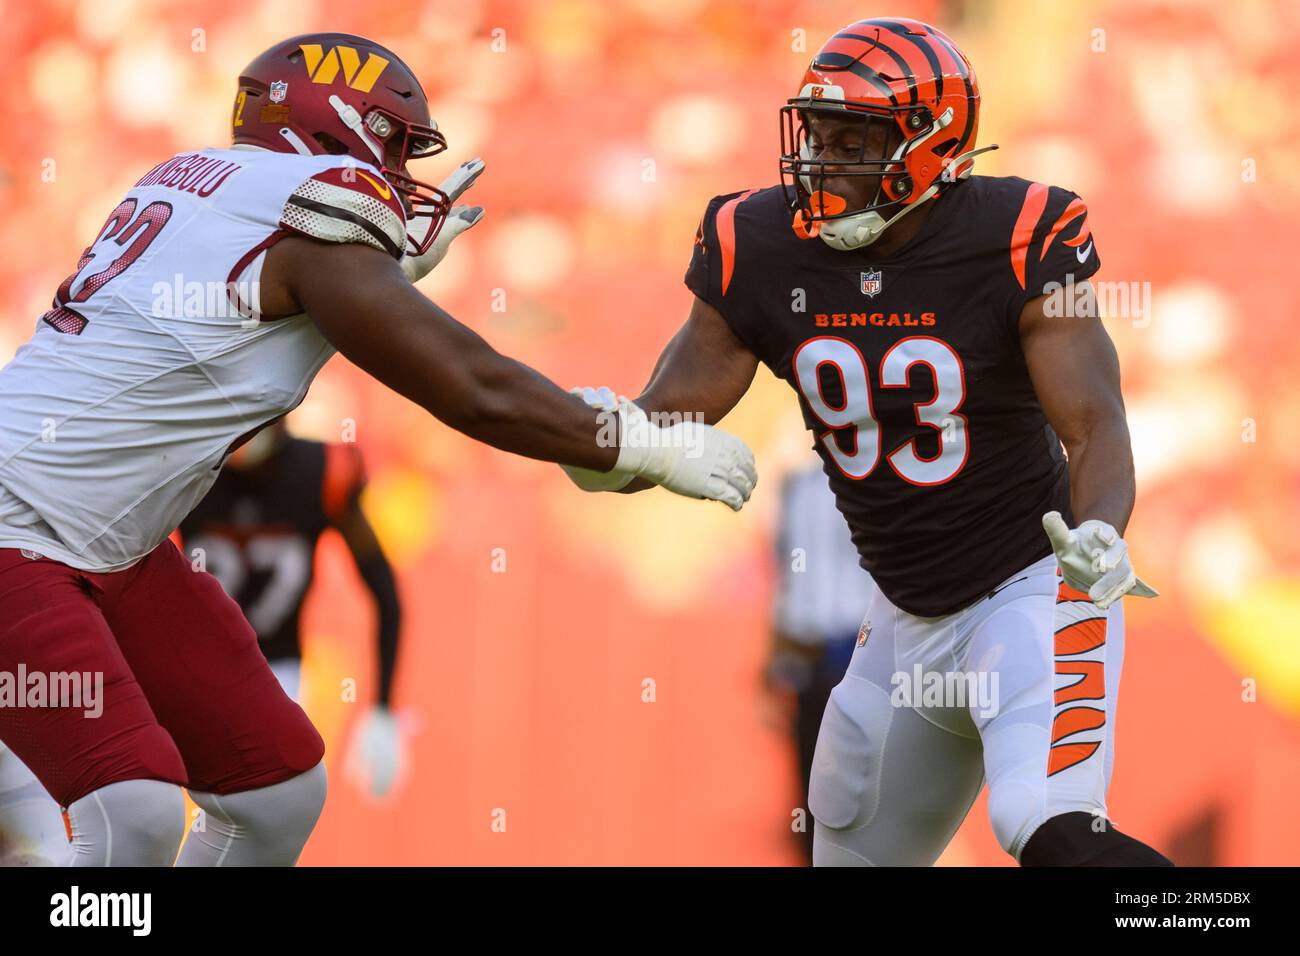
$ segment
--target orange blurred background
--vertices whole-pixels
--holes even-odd
[[[952,35],[974,63],[983,90],[981,144],[1000,143],[977,170],[1065,185],[1086,198],[1107,281],[1151,283],[1152,315],[1108,322],[1121,353],[1140,487],[1129,538],[1138,568],[1163,591],[1158,602],[1132,602],[1110,809],[1118,825],[1185,864],[1300,864],[1300,520],[1300,383],[1300,302],[1283,228],[1300,212],[1300,118],[1288,100],[1299,79],[1300,6],[1277,2],[905,2],[882,8],[839,0],[540,0],[536,2],[276,0],[163,3],[148,0],[2,1],[7,130],[0,147],[0,361],[8,361],[121,194],[147,169],[178,150],[226,143],[236,72],[273,40],[318,29],[362,33],[396,50],[422,78],[450,150],[413,171],[435,183],[461,160],[481,154],[488,170],[467,198],[488,212],[420,288],[499,347],[566,385],[603,383],[635,395],[690,305],[682,280],[698,218],[712,195],[776,182],[779,110],[820,42],[845,22],[888,14],[926,19]],[[373,692],[372,615],[339,541],[327,540],[307,617],[306,706],[330,746],[331,795],[304,864],[795,864],[793,754],[785,738],[759,720],[772,581],[770,536],[781,472],[812,460],[793,396],[765,371],[726,424],[756,448],[762,482],[743,514],[654,492],[633,497],[580,495],[555,467],[508,456],[462,438],[336,357],[290,422],[299,433],[334,441],[351,418],[373,479],[364,504],[398,570],[406,614],[395,701],[411,734],[412,771],[392,800],[376,804],[343,781],[340,744]],[[941,863],[1011,865],[993,838],[981,798]],[[360,705],[341,700],[347,678],[361,682]]]

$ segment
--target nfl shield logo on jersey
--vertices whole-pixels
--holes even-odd
[[[274,81],[270,84],[269,93],[269,99],[271,103],[279,103],[283,102],[287,94],[287,81]]]
[[[861,272],[861,292],[868,297],[874,297],[881,291],[883,275],[881,270],[873,270]]]

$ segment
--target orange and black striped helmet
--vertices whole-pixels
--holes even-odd
[[[973,67],[951,39],[935,28],[913,19],[882,18],[859,21],[840,30],[819,49],[804,75],[799,93],[782,110],[782,184],[804,223],[821,222],[869,213],[897,215],[935,195],[943,183],[970,175],[977,133],[980,95]],[[807,114],[816,111],[832,112],[839,117],[860,117],[863,123],[884,122],[890,125],[890,142],[898,144],[885,157],[859,156],[857,162],[819,160],[808,142]],[[821,189],[828,176],[877,177],[875,200],[854,210]],[[888,224],[881,216],[879,229]]]

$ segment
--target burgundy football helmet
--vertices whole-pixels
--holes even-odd
[[[349,155],[379,168],[389,183],[404,197],[409,219],[420,215],[431,218],[430,228],[419,243],[408,237],[408,244],[417,256],[431,247],[451,207],[447,195],[438,188],[411,178],[407,170],[407,161],[441,153],[448,144],[430,116],[427,98],[416,76],[395,54],[371,40],[344,33],[318,33],[298,36],[279,42],[255,58],[240,74],[232,118],[232,142],[257,146],[278,152]]]

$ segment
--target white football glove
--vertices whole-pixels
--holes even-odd
[[[629,472],[623,472],[616,468],[608,472],[601,472],[573,466],[562,465],[563,470],[580,489],[590,492],[617,491],[629,484],[636,476]],[[613,391],[607,387],[594,388],[586,387],[570,388],[570,393],[582,398],[588,406],[603,412],[612,413],[617,412],[620,401]]]
[[[404,255],[399,263],[404,273],[413,284],[429,273],[445,256],[452,241],[482,218],[484,208],[476,206],[454,205],[456,201],[475,181],[486,167],[481,159],[475,158],[460,165],[439,187],[453,204],[438,235],[422,256]],[[420,212],[428,212],[429,206],[413,206],[413,218],[408,230],[408,235],[415,248],[424,239],[434,220]]]
[[[405,747],[398,717],[387,708],[377,704],[366,713],[353,733],[346,763],[346,774],[356,786],[368,791],[376,799],[381,799],[387,795],[404,768],[405,762]]]
[[[1127,545],[1111,524],[1098,520],[1087,520],[1071,531],[1059,512],[1053,511],[1043,515],[1042,523],[1058,561],[1065,583],[1076,590],[1086,592],[1093,603],[1104,610],[1126,594],[1148,598],[1158,596],[1158,592],[1137,578],[1128,556]]]
[[[757,477],[752,453],[744,442],[724,431],[693,421],[678,422],[662,427],[651,421],[644,411],[628,399],[602,387],[571,390],[590,406],[610,415],[618,414],[620,452],[614,468],[608,473],[562,465],[577,486],[588,491],[620,490],[638,475],[682,496],[720,500],[738,512],[752,492]]]

